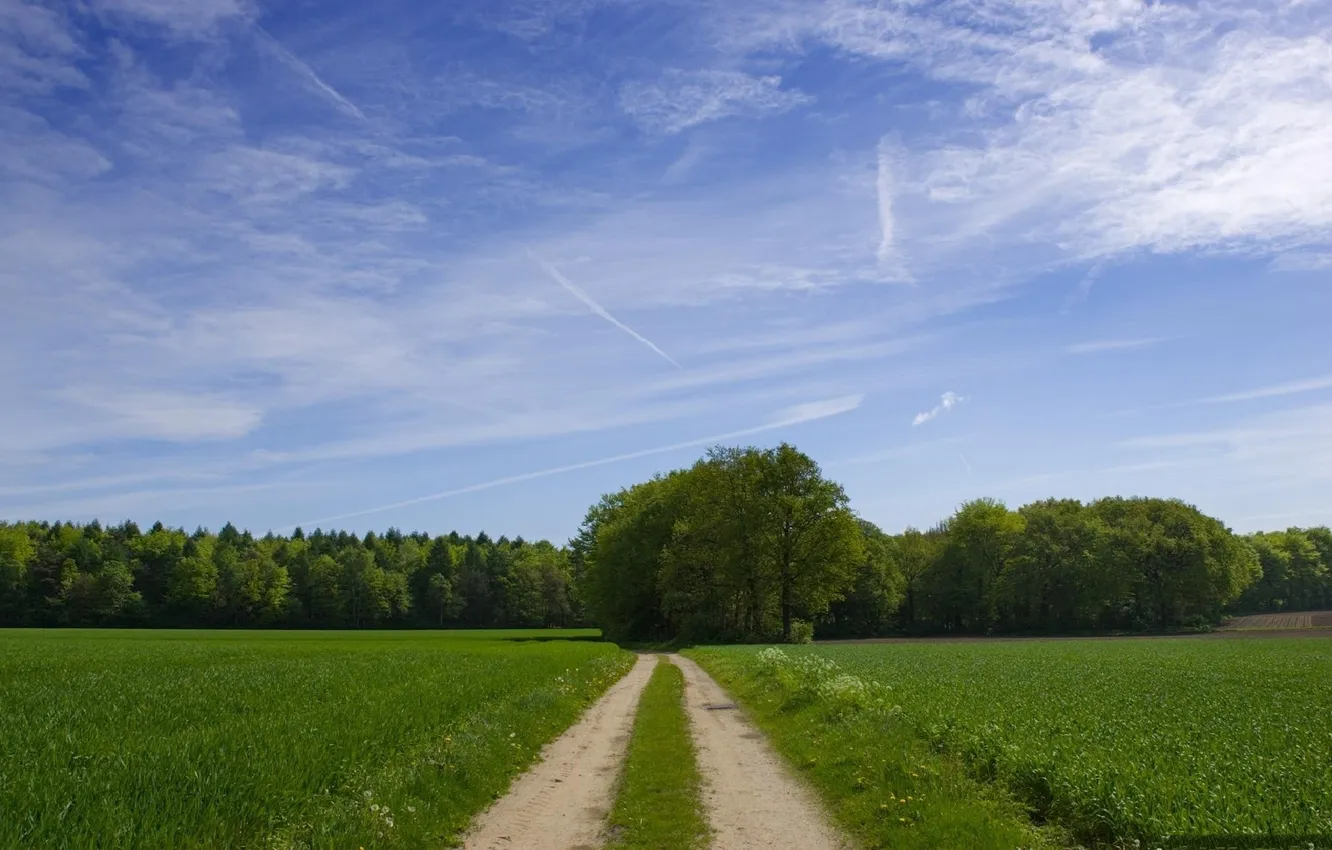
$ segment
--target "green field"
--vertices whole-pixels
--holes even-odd
[[[632,655],[606,643],[590,641],[510,641],[501,638],[552,636],[552,632],[244,632],[0,631],[0,848],[290,847],[444,847],[539,751],[632,664]]]
[[[907,804],[903,788],[928,789],[927,773],[957,762],[975,779],[993,783],[1024,805],[1037,822],[1049,822],[1082,841],[1212,835],[1329,835],[1332,823],[1332,640],[1296,638],[1252,640],[1093,640],[874,644],[762,650],[755,647],[711,648],[693,653],[708,669],[754,704],[781,748],[784,736],[822,734],[864,751],[827,753],[842,766],[816,780],[831,796],[881,793],[886,786],[904,802],[877,834],[891,836],[897,825],[921,827],[919,805]],[[903,769],[904,750],[893,735],[903,728],[947,759]],[[807,717],[799,730],[781,725],[782,714]],[[786,741],[788,756],[798,751],[798,742]]]

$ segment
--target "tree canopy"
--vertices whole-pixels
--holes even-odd
[[[289,538],[271,534],[259,539],[228,524],[215,534],[200,530],[190,533],[156,524],[145,534],[132,521],[113,526],[29,522],[0,526],[0,626],[99,625],[350,628],[399,627],[527,627],[583,625],[584,620],[574,592],[568,551],[548,543],[449,535],[402,534],[394,528],[382,535],[317,530],[308,535],[297,529]]]
[[[843,488],[823,477],[814,461],[786,444],[773,450],[716,448],[693,466],[608,495],[590,510],[574,542],[580,590],[590,616],[613,638],[635,640],[793,640],[807,635],[810,623],[825,637],[918,633],[970,634],[1169,630],[1216,624],[1227,610],[1332,606],[1332,533],[1322,528],[1241,537],[1190,505],[1171,499],[1113,497],[1089,503],[1051,499],[1012,510],[996,499],[973,499],[935,527],[890,535],[851,512]]]
[[[933,528],[889,534],[854,514],[845,491],[796,448],[785,444],[770,449],[717,447],[693,465],[604,496],[591,508],[568,546],[487,536],[324,531],[258,538],[229,524],[216,533],[124,524],[0,523],[0,626],[107,625],[310,628],[600,626],[616,640],[768,641],[861,636],[906,633],[960,634],[1167,630],[1216,623],[1225,612],[1332,609],[1332,531],[1325,527],[1235,535],[1219,521],[1176,499],[1112,497],[1089,503],[1053,498],[1013,510],[995,499],[973,499]]]
[[[590,616],[614,639],[648,639],[735,640],[790,639],[794,628],[823,614],[850,589],[865,555],[864,539],[841,487],[825,478],[811,458],[784,444],[771,450],[717,448],[689,469],[659,477],[607,497],[590,510],[576,540],[582,567],[580,586]]]

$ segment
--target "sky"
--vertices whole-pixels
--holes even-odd
[[[447,3],[248,0],[0,0],[0,518],[243,526],[259,533],[296,527],[479,532],[565,541],[598,496],[692,462],[711,445],[797,445],[844,485],[856,512],[890,531],[933,524],[970,498],[1178,496],[1240,531],[1332,523],[1332,2],[1067,0],[725,0],[453,0]]]

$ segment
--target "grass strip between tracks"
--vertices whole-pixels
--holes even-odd
[[[658,664],[639,704],[629,750],[618,789],[617,799],[610,816],[610,847],[619,850],[693,850],[707,846],[708,830],[700,798],[700,780],[689,726],[683,704],[684,679],[680,670],[663,657]]]

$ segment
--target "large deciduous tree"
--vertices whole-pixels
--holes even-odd
[[[824,478],[812,460],[786,444],[770,450],[715,449],[690,469],[632,487],[593,506],[573,547],[582,569],[581,594],[592,614],[612,636],[640,639],[675,637],[694,639],[791,639],[794,620],[816,618],[848,590],[865,555],[862,535],[840,486]]]

